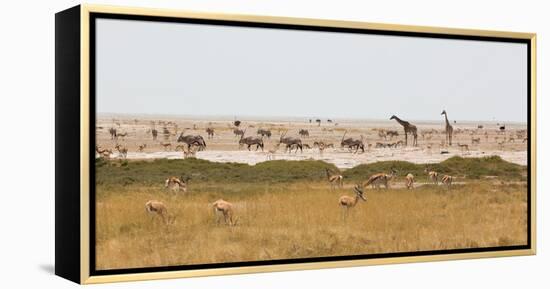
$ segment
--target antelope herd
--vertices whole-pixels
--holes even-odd
[[[368,152],[373,145],[375,149],[393,149],[410,146],[415,147],[419,146],[418,135],[430,152],[434,144],[431,139],[439,137],[441,153],[448,153],[448,147],[453,145],[453,135],[466,134],[468,143],[460,142],[454,143],[463,154],[491,139],[486,131],[481,135],[482,124],[475,129],[455,129],[449,120],[445,109],[441,113],[444,117],[444,131],[433,129],[421,129],[393,114],[389,120],[395,120],[403,129],[403,139],[393,139],[399,137],[399,131],[383,128],[372,128],[371,136],[364,130],[351,130],[335,128],[339,124],[330,120],[326,122],[334,127],[333,129],[308,127],[296,129],[291,134],[296,136],[288,136],[289,128],[271,126],[267,128],[260,126],[253,135],[247,135],[247,129],[255,126],[236,120],[225,129],[233,142],[237,139],[238,149],[261,151],[269,161],[274,159],[282,144],[285,153],[293,154],[317,148],[321,157],[328,147],[336,152],[335,143],[316,137],[315,130],[336,135],[336,142],[340,137],[340,152],[352,155]],[[141,152],[152,149],[157,145],[165,151],[174,150],[183,152],[183,158],[193,158],[199,152],[207,149],[205,138],[199,134],[185,134],[190,128],[178,129],[176,122],[162,121],[151,121],[151,127],[143,132],[155,143],[138,143],[136,151]],[[391,167],[390,172],[380,172],[372,175],[362,183],[356,184],[353,188],[354,196],[342,195],[338,200],[338,204],[342,209],[342,218],[345,219],[350,211],[361,201],[367,201],[365,190],[369,186],[374,190],[389,189],[391,182],[397,177],[398,171]],[[113,120],[113,127],[108,128],[108,136],[113,144],[111,149],[96,144],[95,151],[99,158],[111,158],[114,150],[118,151],[118,156],[123,159],[127,158],[129,149],[125,144],[130,136],[137,132],[124,130],[119,121]],[[225,225],[236,226],[235,206],[227,201],[220,199],[210,204],[214,212],[217,225],[223,219]],[[499,146],[521,140],[528,142],[527,130],[518,130],[513,134],[508,132],[506,126],[499,124],[494,140]],[[168,214],[168,206],[161,201],[151,199],[145,203],[146,212],[153,216],[158,216],[165,223],[174,222],[174,216]],[[455,178],[449,175],[443,175],[426,167],[425,172],[428,184],[437,186],[441,185],[450,190]],[[171,176],[165,179],[164,187],[176,195],[180,192],[187,193],[189,184],[189,178]],[[336,171],[326,168],[324,172],[331,190],[344,189],[344,176]],[[210,124],[203,128],[209,142],[215,142],[223,130]],[[409,172],[404,172],[404,187],[413,191],[416,181],[415,176]],[[162,141],[157,142],[158,132],[156,125],[161,125]],[[379,138],[370,144],[367,139],[373,135]],[[273,132],[279,133],[279,138],[271,139]],[[321,128],[321,119],[315,121]],[[197,125],[193,124],[193,129],[197,129]],[[134,120],[134,124],[138,124],[138,120]],[[306,143],[310,139],[314,142]]]
[[[367,201],[365,187],[371,185],[373,189],[380,190],[382,185],[387,189],[390,189],[389,182],[399,173],[392,167],[389,174],[379,173],[371,175],[365,182],[357,184],[353,187],[354,197],[343,195],[338,199],[338,203],[342,210],[342,219],[346,219],[349,212],[357,204],[359,200]],[[234,211],[235,206],[231,203],[222,199],[220,199],[210,204],[214,212],[216,224],[219,224],[222,217],[226,225],[235,226],[237,222]],[[156,200],[148,200],[145,206],[147,213],[159,216],[165,224],[175,221],[175,216],[168,215],[167,207],[163,202]],[[186,194],[190,178],[170,176],[165,181],[165,188],[176,194],[181,191]],[[343,188],[343,175],[336,173],[327,167],[325,170],[326,176],[332,190]],[[428,183],[439,185],[439,174],[433,170],[429,170],[426,166],[425,172],[428,177]],[[405,177],[405,187],[408,189],[414,189],[415,178],[412,173],[407,173]],[[444,175],[441,179],[441,183],[450,189],[453,181],[453,177],[449,175]]]

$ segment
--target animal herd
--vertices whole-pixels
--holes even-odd
[[[334,144],[326,141],[316,140],[311,145],[304,141],[310,137],[310,130],[301,128],[297,131],[297,137],[288,136],[288,129],[279,129],[279,138],[267,153],[263,150],[267,147],[263,141],[271,138],[273,134],[271,129],[258,128],[255,135],[247,135],[247,128],[243,128],[243,122],[237,120],[232,123],[233,134],[238,138],[238,145],[240,149],[245,148],[250,151],[253,149],[260,150],[265,153],[268,160],[272,160],[278,149],[282,146],[285,152],[302,152],[306,149],[318,149],[321,156],[327,148],[334,148]],[[428,143],[424,146],[430,154],[434,144],[430,142],[433,135],[440,132],[434,129],[421,131],[413,124],[393,114],[389,119],[394,120],[403,127],[404,139],[391,142],[387,142],[388,138],[391,140],[399,135],[398,130],[389,130],[381,128],[376,129],[378,136],[382,141],[367,143],[363,135],[359,138],[347,137],[348,130],[342,129],[343,133],[340,142],[340,148],[355,153],[363,153],[373,146],[377,149],[405,147],[409,145],[409,139],[412,139],[411,146],[418,147],[418,135]],[[183,157],[195,157],[197,152],[204,150],[208,147],[204,137],[199,134],[185,134],[185,129],[179,133],[176,122],[158,121],[158,124],[162,125],[161,133],[164,139],[157,144],[165,151],[183,151]],[[458,133],[469,132],[471,136],[471,142],[465,143],[464,141],[455,143],[461,152],[469,152],[472,147],[481,144],[481,137],[476,135],[480,131],[455,129],[449,120],[447,113],[445,109],[441,113],[444,117],[445,136],[440,145],[441,154],[450,153],[446,148],[453,145],[453,135]],[[120,132],[115,126],[108,129],[112,140],[116,140],[116,144],[111,150],[97,145],[96,150],[98,157],[109,158],[114,151],[118,153],[119,157],[126,158],[128,153],[128,148],[118,141],[128,136],[128,132]],[[494,138],[495,142],[502,148],[506,142],[513,142],[517,139],[522,139],[524,144],[527,140],[526,130],[518,130],[516,135],[511,134],[502,136],[507,126],[498,124],[498,134]],[[157,122],[151,121],[152,128],[147,131],[155,142],[160,132],[155,127]],[[205,129],[207,140],[213,140],[216,132],[210,123]],[[147,147],[147,143],[137,145],[137,152],[143,152]],[[175,140],[179,145],[173,145],[170,141],[170,136],[176,136]],[[487,131],[483,135],[488,143],[489,137]],[[116,125],[120,126],[120,122],[113,120]],[[482,124],[478,125],[478,129],[483,128]],[[197,129],[197,125],[193,124],[193,129]],[[133,120],[137,124],[139,120]],[[332,123],[332,120],[326,122]]]
[[[354,196],[342,195],[338,200],[338,204],[342,210],[342,218],[345,220],[348,214],[349,210],[356,206],[359,200],[367,201],[367,196],[364,188],[370,186],[374,189],[380,190],[383,185],[385,189],[389,189],[391,180],[396,176],[397,172],[394,168],[391,168],[390,173],[379,173],[371,175],[366,181],[355,185],[353,188]],[[220,224],[222,218],[226,225],[233,226],[237,224],[237,219],[235,216],[235,206],[231,203],[222,199],[220,199],[210,204],[214,212],[216,224]],[[146,212],[150,214],[159,216],[165,224],[175,222],[175,216],[168,214],[167,206],[161,201],[155,200],[148,200],[145,205]],[[188,188],[189,178],[170,176],[165,180],[164,185],[165,189],[169,190],[176,194],[180,191],[186,193]],[[438,172],[426,168],[425,172],[428,178],[428,182],[438,186],[440,181],[450,190],[453,181],[453,177],[449,175],[444,175],[440,178]],[[337,189],[342,189],[344,185],[343,180],[343,176],[328,168],[325,169],[326,176],[332,190]],[[409,173],[405,177],[405,187],[412,190],[414,187],[415,178],[413,174]]]

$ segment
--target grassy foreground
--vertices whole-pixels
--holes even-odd
[[[526,183],[522,181],[525,168],[502,166],[507,172],[501,172],[495,167],[491,173],[498,179],[487,179],[477,176],[464,174],[464,182],[453,187],[450,191],[440,186],[418,184],[414,191],[395,187],[388,190],[366,190],[367,202],[360,201],[344,221],[337,200],[342,195],[352,195],[351,187],[353,180],[367,178],[358,176],[357,170],[377,169],[366,167],[344,171],[345,178],[351,179],[342,190],[334,190],[324,181],[322,168],[330,165],[317,161],[295,162],[274,161],[255,166],[235,164],[215,164],[199,160],[163,160],[159,161],[119,163],[115,162],[101,163],[97,166],[96,218],[96,261],[98,269],[106,269],[208,263],[328,256],[515,245],[525,244],[527,233],[527,194]],[[216,224],[214,214],[208,204],[220,198],[234,203],[238,224],[233,227]],[[191,171],[190,166],[194,169],[188,194],[176,196],[164,191],[162,181],[168,174],[181,175]],[[175,223],[166,225],[157,218],[149,218],[143,206],[150,198],[165,202],[170,214],[176,217]],[[491,168],[493,160],[475,169]],[[238,167],[237,172],[225,168]],[[394,181],[401,184],[402,177]]]

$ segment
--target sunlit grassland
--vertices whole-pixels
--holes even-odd
[[[132,163],[122,165],[104,164],[98,170],[98,182],[96,190],[96,260],[98,269],[105,269],[246,261],[415,251],[521,245],[527,243],[527,189],[521,173],[513,178],[489,179],[468,178],[448,190],[442,186],[416,184],[414,191],[398,187],[404,181],[402,176],[397,178],[389,190],[366,189],[367,201],[358,203],[344,220],[337,199],[344,194],[353,196],[352,185],[360,176],[350,176],[343,189],[332,190],[323,177],[323,171],[304,172],[301,180],[284,179],[268,182],[269,176],[260,173],[257,181],[242,181],[254,176],[243,175],[214,181],[200,177],[212,173],[206,164],[191,181],[187,195],[174,195],[163,189],[162,177],[177,171],[187,172],[188,164],[174,162],[164,168],[158,163],[147,163],[135,168]],[[210,203],[221,198],[233,203],[238,221],[235,227],[216,224]],[[152,199],[159,200],[165,203],[170,214],[176,218],[173,224],[163,224],[160,218],[152,218],[145,211],[145,202]],[[141,179],[141,174],[149,176],[148,165],[159,166],[160,172],[153,177]],[[425,177],[419,175],[416,180],[423,182]],[[128,181],[126,173],[130,172],[133,178]],[[219,171],[219,178],[225,177],[224,171]]]

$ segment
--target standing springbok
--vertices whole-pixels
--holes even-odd
[[[371,176],[364,185],[365,186],[371,185],[373,188],[380,189],[380,185],[383,184],[387,190],[389,187],[389,181],[394,177],[397,172],[396,170],[392,168],[390,174],[380,173]]]
[[[364,194],[364,190],[363,186],[359,185],[354,186],[355,197],[351,197],[346,195],[344,195],[339,198],[339,204],[342,209],[342,218],[344,221],[348,214],[349,210],[355,206],[358,202],[359,199],[366,201],[366,197]]]
[[[428,177],[428,182],[430,182],[430,180],[433,184],[438,185],[438,173],[435,171],[429,171],[428,168],[425,168],[424,172],[427,173]]]
[[[118,143],[115,147],[119,153],[120,156],[125,159],[127,156],[128,149],[124,147],[123,147],[119,144]]]
[[[340,174],[333,173],[330,169],[326,168],[326,173],[327,179],[329,182],[331,186],[331,189],[334,189],[337,185],[337,187],[342,188],[343,186],[343,176]]]
[[[230,226],[232,226],[236,225],[236,219],[233,218],[234,214],[233,208],[233,204],[230,203],[222,199],[220,199],[212,203],[213,210],[216,217],[216,224],[219,224],[220,219],[220,215],[223,215],[225,223]]]
[[[272,149],[268,150],[267,154],[266,156],[267,160],[274,160],[275,158],[275,154],[278,150],[280,146],[280,143],[279,143],[275,145],[274,146]]]
[[[408,173],[405,178],[406,178],[406,185],[407,189],[412,189],[415,187],[413,187],[415,179],[414,181],[414,175],[410,173]]]
[[[441,183],[447,186],[448,189],[450,189],[452,184],[453,178],[452,176],[448,175],[444,175],[441,180]]]
[[[187,191],[187,185],[189,178],[184,179],[183,177],[178,178],[174,176],[170,176],[172,177],[168,177],[165,181],[165,187],[166,189],[170,188],[172,192],[176,193],[181,190],[184,193],[188,192]]]
[[[153,218],[155,214],[161,217],[163,222],[166,224],[170,223],[174,221],[173,217],[169,216],[168,211],[166,207],[163,202],[155,200],[149,200],[145,205],[146,212],[149,213]]]
[[[161,142],[160,145],[163,146],[165,151],[169,150],[170,147],[171,149],[171,143],[165,143]]]
[[[143,152],[143,151],[147,146],[148,145],[144,143],[144,144],[139,145],[138,148],[139,152]]]

